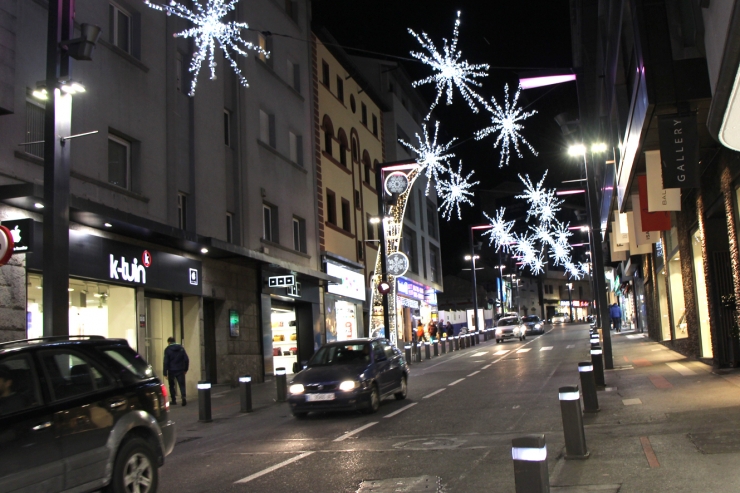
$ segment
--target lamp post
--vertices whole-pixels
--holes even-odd
[[[571,282],[567,283],[566,284],[568,289],[568,293],[570,310],[570,322],[572,323],[574,319],[573,318],[573,312],[572,293],[571,295],[572,288],[572,284]]]
[[[473,304],[474,308],[473,317],[473,331],[477,330],[478,326],[477,319],[478,306],[477,297],[477,289],[476,266],[476,260],[480,258],[478,255],[466,255],[464,260],[472,261],[472,270],[473,292]]]

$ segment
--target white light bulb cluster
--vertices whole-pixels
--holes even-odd
[[[465,177],[462,176],[462,163],[461,161],[456,172],[450,166],[447,170],[447,174],[450,178],[443,178],[438,181],[436,189],[439,197],[443,199],[442,203],[439,208],[442,212],[442,217],[448,220],[450,219],[453,208],[456,209],[458,218],[461,219],[460,203],[466,203],[472,206],[473,202],[468,198],[474,195],[469,189],[473,186],[479,184],[479,181],[471,182],[469,181],[474,172],[472,171]]]
[[[195,26],[175,34],[176,37],[193,38],[196,46],[190,65],[189,70],[193,75],[189,96],[194,95],[198,77],[201,67],[207,60],[212,81],[217,78],[215,73],[216,65],[215,56],[216,42],[221,48],[225,57],[238,77],[243,87],[249,87],[247,80],[242,74],[235,59],[236,55],[247,56],[247,50],[252,50],[265,57],[269,57],[269,52],[251,42],[244,40],[241,36],[241,29],[249,29],[246,23],[222,20],[234,9],[239,0],[205,0],[205,5],[201,5],[201,0],[193,0],[194,11],[189,9],[183,5],[173,0],[167,5],[161,5],[153,3],[149,0],[144,1],[150,7],[164,12],[168,15],[174,15],[189,21]]]

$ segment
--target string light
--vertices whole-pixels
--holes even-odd
[[[451,146],[458,139],[454,138],[446,144],[437,144],[440,122],[435,122],[435,129],[433,139],[430,139],[426,121],[422,124],[423,138],[416,132],[416,137],[419,143],[418,148],[399,138],[400,143],[415,153],[417,158],[417,164],[421,167],[420,171],[426,175],[427,183],[425,193],[427,196],[432,181],[438,182],[440,174],[447,172],[448,169],[447,162],[456,155],[448,152]]]
[[[442,212],[442,217],[449,221],[451,217],[452,209],[456,207],[458,219],[461,219],[460,203],[466,203],[472,206],[473,202],[468,198],[474,194],[468,190],[473,186],[479,184],[479,181],[471,182],[469,181],[474,172],[473,170],[465,177],[462,176],[462,162],[460,162],[457,172],[450,168],[446,169],[450,179],[439,180],[436,188],[438,196],[444,200],[438,209]]]

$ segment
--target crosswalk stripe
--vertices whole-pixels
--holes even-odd
[[[510,351],[508,350],[500,350],[492,354],[496,356],[507,354]]]
[[[531,348],[522,348],[524,349],[520,349],[516,352],[519,353],[525,353],[531,351]]]
[[[553,349],[553,347],[551,346],[547,347],[542,347],[541,346],[540,351],[548,351]]]
[[[487,354],[487,351],[481,351],[483,352],[478,352],[470,355],[470,357],[478,357]]]
[[[566,349],[570,349],[575,347],[575,345],[568,345],[567,344]]]
[[[674,362],[666,363],[669,367],[684,376],[696,375],[696,372],[688,368],[680,363]]]

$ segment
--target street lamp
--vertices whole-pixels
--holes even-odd
[[[484,230],[493,228],[492,224],[483,224],[481,225],[475,225],[471,226],[469,231],[471,254],[465,258],[467,259],[472,258],[473,262],[473,297],[474,312],[473,315],[473,325],[474,331],[478,331],[478,309],[477,286],[476,280],[475,259],[479,257],[475,255],[474,231],[479,230]]]
[[[572,323],[574,319],[573,318],[573,310],[572,295],[571,293],[573,285],[570,281],[569,283],[565,283],[568,289],[568,293],[570,310],[570,322]]]

